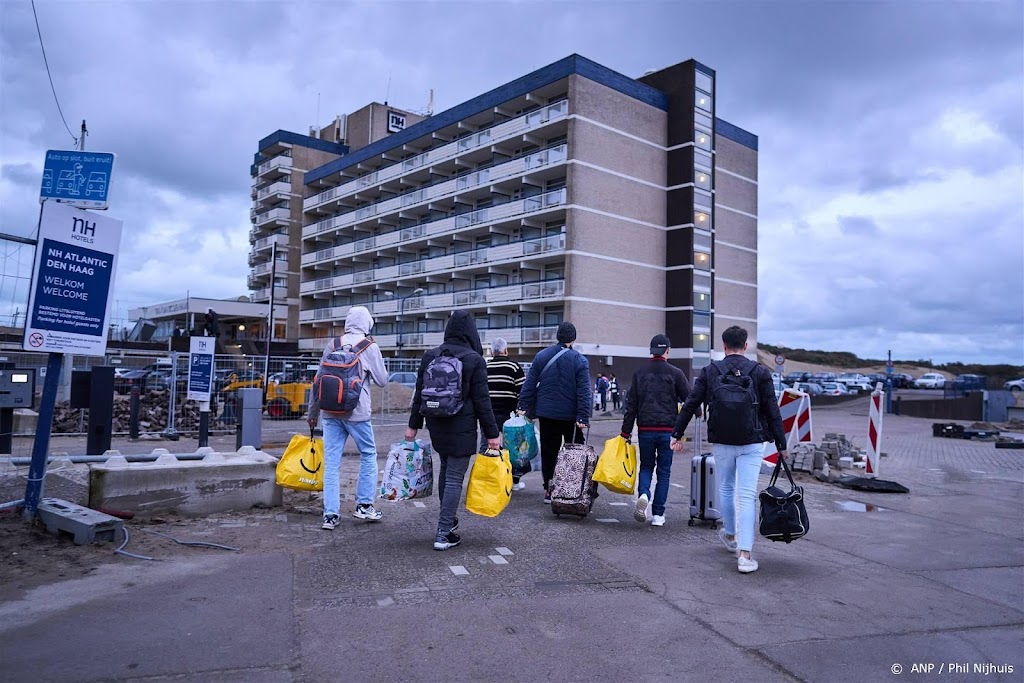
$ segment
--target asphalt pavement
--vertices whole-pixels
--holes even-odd
[[[688,452],[675,462],[666,527],[656,528],[632,520],[632,498],[603,491],[589,519],[556,518],[544,504],[538,474],[527,475],[506,511],[493,520],[461,512],[462,545],[442,553],[431,549],[438,504],[436,495],[421,501],[381,502],[384,520],[374,525],[346,516],[334,532],[322,531],[317,496],[290,496],[287,508],[233,513],[192,520],[169,517],[161,527],[180,538],[225,543],[242,548],[236,552],[147,543],[164,561],[148,562],[109,554],[110,544],[91,546],[84,571],[21,589],[16,583],[0,590],[0,681],[188,681],[274,683],[288,681],[900,681],[1022,681],[1024,667],[1024,451],[994,449],[994,444],[933,438],[929,420],[886,415],[881,475],[909,486],[911,494],[868,494],[805,479],[812,531],[789,546],[758,539],[753,550],[760,571],[743,576],[710,527],[688,526]],[[854,403],[814,412],[815,437],[837,431],[863,445],[867,430],[867,407]],[[343,513],[351,508],[357,457],[343,461]],[[590,439],[598,444],[619,431],[617,419],[596,422]],[[402,427],[379,427],[377,442],[382,455]]]

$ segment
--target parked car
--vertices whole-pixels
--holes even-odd
[[[864,383],[868,383],[869,379],[865,374],[849,372],[847,373],[842,373],[837,376],[835,381],[845,384],[851,382]]]
[[[1003,389],[1008,391],[1017,392],[1024,391],[1024,378],[1008,381],[1003,385]]]
[[[817,373],[813,373],[808,381],[812,383],[821,384],[825,382],[834,382],[838,379],[836,373],[826,372],[819,372]]]
[[[966,390],[981,390],[985,388],[986,384],[986,377],[974,374],[961,374],[954,377],[953,384],[957,389]]]
[[[396,383],[411,388],[415,388],[416,385],[417,373],[413,372],[397,372],[391,374],[388,379],[388,383]]]
[[[945,377],[939,373],[925,373],[920,378],[916,379],[914,384],[915,388],[924,389],[942,389],[945,385]]]
[[[795,385],[795,388],[799,391],[813,396],[822,394],[824,390],[823,390],[822,386],[816,383],[804,382],[800,382]]]
[[[845,384],[838,382],[826,382],[821,385],[823,395],[837,396],[846,395],[850,393]]]
[[[782,382],[787,385],[792,386],[797,383],[806,381],[810,379],[812,373],[806,372],[791,372],[784,375]]]

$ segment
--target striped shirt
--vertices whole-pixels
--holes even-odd
[[[506,356],[497,356],[488,360],[487,365],[489,395],[492,403],[492,409],[495,414],[508,414],[515,410],[518,402],[518,397],[525,380],[525,375],[520,365]]]

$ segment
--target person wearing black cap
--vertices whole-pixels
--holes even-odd
[[[576,329],[572,323],[564,322],[559,325],[556,335],[557,343],[539,352],[529,370],[519,398],[517,413],[539,420],[541,461],[546,503],[550,504],[550,484],[562,443],[584,443],[586,430],[592,413],[592,393],[588,360],[571,347],[576,338]]]
[[[635,372],[626,399],[621,434],[628,442],[635,422],[637,426],[640,463],[638,478],[638,495],[634,515],[637,521],[646,523],[651,497],[651,482],[657,470],[657,479],[650,519],[651,526],[664,526],[673,455],[671,447],[671,435],[677,419],[679,405],[685,401],[689,393],[689,384],[683,371],[667,362],[671,344],[667,336],[658,333],[650,342],[651,360]]]

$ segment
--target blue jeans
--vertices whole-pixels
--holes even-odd
[[[378,472],[377,454],[372,426],[369,421],[353,422],[321,414],[321,423],[324,435],[324,490],[323,495],[324,515],[339,515],[340,503],[340,469],[343,449],[349,436],[352,437],[360,454],[360,463],[356,495],[357,504],[372,504],[376,492]]]
[[[647,494],[649,498],[651,483],[656,468],[657,472],[657,481],[653,499],[652,515],[664,516],[669,491],[673,452],[670,447],[671,436],[669,432],[648,432],[640,431],[638,435],[638,442],[640,461],[638,480],[638,495]]]
[[[756,516],[755,505],[764,444],[758,443],[745,445],[712,444],[712,450],[718,472],[720,501],[724,533],[736,536],[739,550],[750,551],[754,540]],[[737,526],[737,498],[739,515]]]

